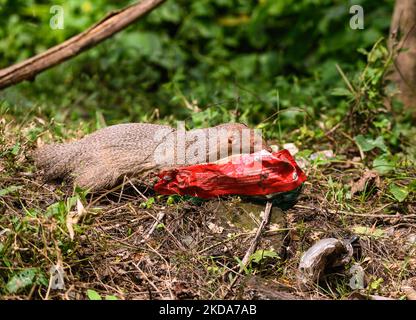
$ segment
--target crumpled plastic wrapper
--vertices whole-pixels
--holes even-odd
[[[160,180],[154,187],[155,191],[161,194],[171,194],[188,195],[201,198],[214,198],[220,196],[230,195],[253,196],[265,196],[285,192],[289,192],[299,188],[306,179],[306,175],[299,167],[294,159],[286,149],[272,153],[263,150],[252,154],[244,154],[232,156],[213,163],[208,163],[185,166],[161,172],[159,175]]]
[[[339,267],[349,263],[353,254],[353,248],[350,242],[340,240],[333,238],[327,238],[318,241],[302,255],[298,270],[299,270],[298,279],[301,289],[306,290],[318,282],[325,273],[325,269]]]

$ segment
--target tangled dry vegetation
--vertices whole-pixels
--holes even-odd
[[[240,272],[240,263],[252,240],[259,222],[258,214],[265,205],[244,207],[237,197],[202,202],[194,199],[160,196],[132,181],[125,181],[123,186],[103,194],[87,195],[64,184],[44,184],[37,175],[30,158],[30,152],[35,148],[40,136],[46,141],[53,136],[51,127],[39,118],[22,125],[1,118],[0,183],[0,296],[4,299],[72,299],[99,298],[106,299],[233,299],[237,298],[250,299],[344,299],[351,298],[358,292],[364,296],[368,294],[398,299],[407,297],[403,286],[416,282],[416,198],[413,192],[402,202],[398,202],[388,193],[385,179],[369,172],[360,159],[354,159],[353,145],[335,151],[336,158],[306,164],[308,179],[297,204],[283,214],[277,208],[247,268]],[[297,270],[301,254],[318,240],[327,237],[343,238],[360,237],[354,244],[354,259],[365,271],[365,289],[354,290],[349,287],[348,267],[328,274],[320,283],[306,292],[299,291],[297,280]],[[65,274],[63,291],[51,288],[50,270],[52,266],[61,266]],[[413,182],[416,175],[414,166],[404,164],[396,173],[396,184]],[[350,200],[346,193],[352,188],[356,189]],[[82,133],[70,132],[65,135],[72,137]]]

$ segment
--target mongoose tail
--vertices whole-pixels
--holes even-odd
[[[33,156],[35,161],[36,167],[42,170],[42,174],[45,180],[52,180],[64,177],[71,173],[74,169],[77,162],[76,159],[79,152],[79,148],[76,142],[71,143],[55,144],[46,145],[42,147],[35,151]]]

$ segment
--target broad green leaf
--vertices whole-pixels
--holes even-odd
[[[23,289],[28,286],[33,284],[36,274],[36,269],[28,269],[21,271],[13,276],[8,282],[6,286],[7,291],[12,294],[16,293],[20,290]]]
[[[402,202],[405,200],[409,193],[408,189],[405,187],[400,187],[395,184],[391,184],[389,188],[390,193],[392,194],[397,201]]]
[[[387,148],[384,141],[384,138],[380,136],[375,139],[369,138],[362,135],[357,135],[355,138],[356,143],[358,144],[362,151],[366,152],[369,151],[373,150],[374,148],[378,148],[385,152],[387,152]]]
[[[384,138],[381,136],[378,137],[374,140],[373,141],[374,146],[385,152],[389,151],[388,150],[387,146],[385,144]]]
[[[90,301],[91,300],[102,300],[101,296],[94,290],[88,289],[87,291],[87,295]]]
[[[269,250],[257,250],[256,252],[251,255],[250,260],[256,263],[258,263],[262,260],[266,258],[278,258],[278,256],[276,252]]]
[[[116,296],[112,295],[107,295],[105,298],[105,300],[118,300],[118,298]]]
[[[389,155],[384,154],[374,159],[373,164],[373,169],[374,169],[380,174],[385,174],[389,172],[395,168],[396,164],[396,163],[395,159],[388,156]]]

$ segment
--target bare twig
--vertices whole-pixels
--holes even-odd
[[[162,299],[164,298],[163,294],[155,284],[149,278],[146,274],[146,273],[142,271],[138,264],[134,263],[133,264],[143,277],[155,290],[158,293]]]
[[[165,215],[165,212],[159,212],[156,218],[154,223],[151,228],[150,228],[148,232],[141,241],[141,243],[145,243],[150,237],[153,233],[156,228],[161,222]]]
[[[267,202],[262,222],[261,222],[253,239],[248,250],[247,251],[241,263],[240,269],[238,273],[228,288],[227,289],[224,298],[226,297],[237,281],[242,272],[246,267],[250,261],[250,257],[255,251],[259,243],[261,234],[262,234],[265,227],[268,223],[270,219],[272,204],[272,202]]]
[[[127,179],[129,183],[138,194],[146,201],[148,201],[148,198],[141,192],[140,192],[132,182],[131,180],[127,178]]]
[[[268,223],[270,219],[272,204],[271,202],[267,202],[265,210],[263,219],[259,227],[258,228],[254,238],[253,239],[248,250],[247,251],[242,261],[242,264],[245,268],[249,262],[251,256],[255,251],[259,243],[261,234],[262,234],[265,227]],[[243,268],[241,266],[240,272],[241,272]]]

